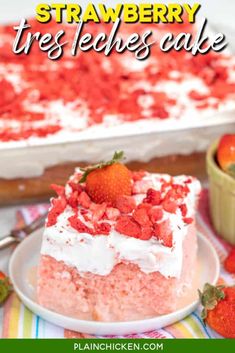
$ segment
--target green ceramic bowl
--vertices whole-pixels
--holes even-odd
[[[215,229],[220,236],[232,244],[235,244],[235,179],[221,170],[217,163],[216,158],[216,152],[218,144],[218,141],[215,141],[209,148],[207,152],[207,169],[209,180],[209,189],[210,209],[210,213],[213,224]]]

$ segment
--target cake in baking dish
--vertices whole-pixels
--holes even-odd
[[[179,303],[190,290],[197,257],[197,241],[195,223],[195,215],[200,188],[199,180],[185,175],[174,177],[164,174],[151,174],[147,172],[130,172],[119,160],[120,155],[116,154],[112,161],[83,170],[77,169],[64,187],[53,184],[58,196],[52,199],[43,237],[40,262],[38,272],[37,297],[40,304],[49,309],[62,314],[88,320],[111,321],[122,321],[142,319],[172,312],[178,308]]]
[[[162,126],[167,130],[172,128],[172,124],[183,120],[188,127],[218,112],[235,109],[235,59],[227,54],[210,52],[205,55],[194,56],[185,51],[164,53],[156,45],[151,47],[151,54],[147,60],[139,61],[135,58],[133,53],[125,52],[120,55],[113,50],[109,57],[94,51],[87,53],[79,52],[72,58],[69,45],[64,45],[64,56],[56,61],[49,60],[46,53],[40,52],[37,42],[33,44],[29,55],[21,54],[16,56],[12,51],[12,44],[16,34],[13,25],[0,26],[0,92],[0,144],[6,146],[36,145],[41,142],[61,142],[114,135],[124,136],[128,129],[132,133],[146,132]],[[28,21],[31,32],[55,33],[62,27],[65,31],[64,41],[71,43],[76,29],[73,25],[64,26],[51,22],[45,26],[32,19]],[[194,27],[186,23],[179,24],[147,25],[152,30],[154,39],[160,37],[166,32],[194,32]],[[146,30],[146,26],[138,24],[128,25],[122,24],[119,31],[122,38],[134,32],[141,33]],[[98,32],[110,33],[113,24],[97,24],[87,23],[85,31],[94,34]],[[22,39],[24,43],[27,31]]]

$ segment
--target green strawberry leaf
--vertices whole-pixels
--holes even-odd
[[[7,277],[4,279],[0,279],[0,304],[3,303],[8,296],[11,290],[12,289],[8,278]]]
[[[207,314],[208,310],[212,310],[215,308],[219,301],[223,300],[225,296],[224,292],[221,290],[225,287],[223,286],[215,286],[211,285],[207,282],[204,286],[203,291],[198,290],[199,296],[200,301],[203,307],[202,313],[201,314],[201,318],[205,321]]]
[[[124,152],[122,151],[115,151],[115,152],[111,160],[104,162],[103,161],[98,164],[86,167],[87,168],[82,168],[80,169],[84,172],[82,177],[79,182],[79,183],[83,183],[85,182],[88,175],[93,171],[97,169],[101,169],[107,166],[109,166],[113,164],[118,163],[122,160],[124,159]]]

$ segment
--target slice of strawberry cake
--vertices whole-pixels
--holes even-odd
[[[62,314],[88,320],[115,321],[137,320],[171,312],[178,308],[183,296],[187,295],[192,285],[192,280],[197,258],[197,243],[195,223],[195,214],[200,187],[199,181],[192,177],[184,176],[173,177],[163,174],[151,174],[147,172],[130,172],[120,161],[123,153],[116,153],[111,161],[90,167],[85,170],[77,169],[65,186],[52,185],[59,197],[52,199],[43,237],[38,275],[37,294],[38,302],[47,308]]]

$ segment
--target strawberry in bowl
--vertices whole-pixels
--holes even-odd
[[[231,244],[235,244],[235,219],[234,215],[235,205],[235,134],[228,134],[221,137],[219,141],[215,141],[208,149],[206,158],[208,178],[209,178],[209,200],[211,221],[217,233]]]
[[[222,136],[219,142],[217,152],[217,160],[222,170],[234,177],[235,177],[235,134],[227,134],[223,136]]]

